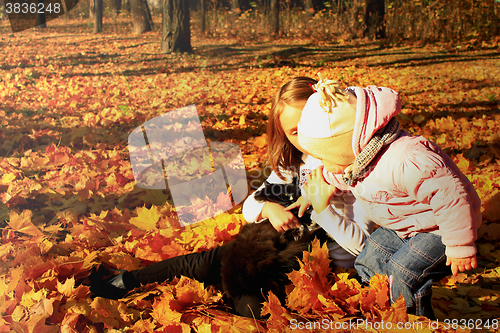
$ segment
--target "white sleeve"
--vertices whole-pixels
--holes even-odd
[[[346,193],[341,196],[334,197],[327,208],[319,214],[313,211],[311,216],[312,220],[318,224],[344,249],[349,253],[356,256],[363,250],[365,241],[373,230],[373,223],[368,217],[364,209],[351,193]]]
[[[244,218],[247,222],[252,223],[258,223],[263,221],[264,219],[257,221],[257,217],[261,212],[265,202],[260,202],[255,199],[255,192],[265,187],[264,182],[258,189],[248,196],[243,205],[242,212]],[[287,177],[287,180],[283,180],[278,177],[273,170],[271,174],[267,180],[269,183],[280,184],[287,184],[292,182],[293,178]]]

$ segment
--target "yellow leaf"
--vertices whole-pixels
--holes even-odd
[[[97,258],[98,252],[96,251],[94,251],[87,255],[84,261],[83,266],[84,269],[88,269],[93,266],[93,260]]]
[[[474,132],[467,132],[463,134],[462,134],[461,138],[463,146],[464,146],[463,148],[469,149],[471,148],[473,143],[476,141],[475,134]]]
[[[345,316],[346,315],[344,311],[335,303],[334,299],[328,299],[323,296],[322,294],[318,295],[318,301],[322,304],[323,308],[322,311],[324,311],[337,320]]]
[[[112,173],[105,179],[108,186],[118,186],[115,173]]]
[[[11,183],[15,178],[16,180],[16,175],[12,173],[5,173],[0,179],[0,184],[7,185]]]
[[[17,322],[21,321],[25,316],[26,315],[26,311],[22,305],[18,305],[14,310],[11,316],[12,320],[16,321]]]
[[[42,289],[36,292],[33,290],[26,292],[22,294],[22,299],[20,303],[22,305],[26,308],[29,308],[44,298],[45,298],[46,294],[47,294],[46,290]]]
[[[116,310],[114,311],[117,301],[106,299],[100,297],[96,297],[91,304],[92,311],[89,317],[90,320],[95,323],[103,323],[106,328],[119,328],[119,322],[116,318]]]
[[[43,298],[39,300],[39,302],[32,307],[31,306],[30,312],[30,316],[41,316],[48,317],[52,316],[53,312],[53,303],[57,300],[54,298],[48,299],[44,297]]]
[[[239,125],[241,126],[245,124],[245,115],[241,115],[239,121]]]
[[[83,299],[81,299],[79,303],[73,298],[66,301],[66,303],[65,308],[68,309],[68,312],[81,314],[87,317],[88,316],[90,315],[92,309],[91,309],[90,305],[87,300]]]
[[[249,94],[244,98],[246,99],[243,99],[242,103],[247,104],[249,104],[252,100],[255,96],[256,97],[255,93],[251,93]]]
[[[43,236],[42,232],[31,222],[32,212],[29,210],[25,210],[20,214],[18,214],[13,211],[11,211],[9,215],[11,221],[7,222],[10,227],[15,231],[37,237]]]
[[[156,229],[156,223],[160,220],[160,215],[157,207],[153,205],[150,210],[145,207],[137,208],[137,212],[138,216],[130,219],[130,223],[143,230],[151,230]]]
[[[260,136],[256,138],[255,137],[254,145],[259,148],[262,148],[266,146],[267,144],[267,136],[268,135],[264,134]]]
[[[110,254],[111,258],[109,260],[110,263],[114,264],[117,268],[118,269],[122,269],[127,270],[129,271],[138,269],[140,264],[140,260],[129,255],[129,254],[122,252],[118,252],[120,253],[114,253]]]
[[[91,309],[92,309],[88,319],[94,323],[103,323],[106,329],[114,328],[117,329],[132,325],[132,322],[136,322],[139,318],[139,311],[128,307],[123,302],[96,297],[90,305]]]
[[[70,278],[72,279],[67,279],[65,283],[64,284],[57,281],[57,290],[62,294],[67,297],[70,297],[73,293],[75,282],[74,277]]]
[[[162,259],[161,255],[158,253],[153,253],[150,248],[144,249],[140,247],[139,247],[135,249],[134,248],[135,253],[135,257],[143,260],[147,260],[153,262],[161,261]]]
[[[52,248],[54,245],[54,244],[46,239],[44,239],[39,245],[41,254],[45,254],[49,252]]]
[[[470,167],[471,167],[471,162],[464,157],[463,158],[463,154],[457,154],[454,159],[454,161],[462,172],[465,173],[467,173],[468,172]]]

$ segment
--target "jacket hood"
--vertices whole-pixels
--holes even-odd
[[[373,85],[365,88],[357,87],[353,87],[347,88],[355,94],[357,99],[356,114],[353,134],[352,147],[356,158],[366,146],[376,131],[383,127],[389,122],[391,118],[397,115],[401,110],[401,102],[398,93],[389,88],[379,87]]]

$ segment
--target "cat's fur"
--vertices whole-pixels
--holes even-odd
[[[307,250],[312,241],[316,237],[325,242],[328,238],[324,230],[316,226],[312,226],[309,214],[305,214],[300,220],[303,225],[299,228],[294,228],[282,233],[276,231],[269,221],[264,221],[260,223],[251,223],[244,225],[234,241],[228,244],[227,250],[222,259],[221,275],[223,288],[230,298],[237,300],[242,299],[236,310],[242,315],[260,317],[260,305],[271,290],[284,304],[286,296],[285,286],[290,283],[287,274],[294,270],[299,269],[298,258],[302,257],[303,250]],[[292,186],[267,183],[264,189],[256,193],[256,199],[277,202],[286,206],[297,200],[301,193],[297,193],[298,186],[280,190],[277,186]]]

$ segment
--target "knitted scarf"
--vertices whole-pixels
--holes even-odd
[[[370,140],[366,146],[356,158],[353,164],[348,167],[344,172],[343,177],[344,182],[351,187],[356,181],[369,171],[371,162],[382,148],[393,142],[399,135],[401,130],[399,121],[394,116],[387,125],[377,131]]]

